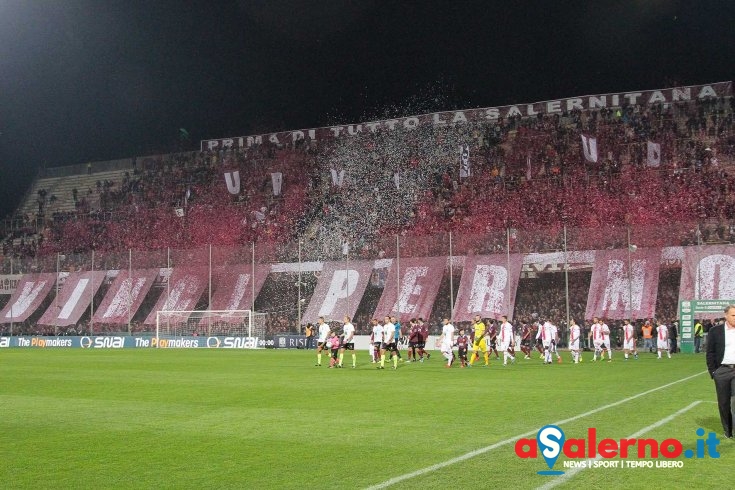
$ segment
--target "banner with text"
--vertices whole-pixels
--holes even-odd
[[[250,265],[236,265],[218,268],[214,270],[215,284],[212,299],[212,310],[253,310],[253,297],[257,297],[270,271],[270,265],[266,264],[260,267],[256,267],[256,272],[253,276]],[[227,321],[223,317],[222,321]]]
[[[5,307],[0,313],[0,323],[7,323],[22,322],[29,318],[39,307],[46,298],[55,284],[56,278],[56,274],[48,273],[41,273],[39,274],[27,274],[22,277],[18,283],[16,290]]]
[[[314,292],[302,319],[303,323],[315,323],[321,315],[328,321],[332,320],[341,321],[345,315],[353,318],[371,276],[374,262],[368,261],[342,261],[340,262],[326,262],[321,272]]]
[[[413,318],[421,318],[429,319],[445,271],[447,267],[447,257],[427,257],[425,258],[408,258],[400,261],[400,290],[397,279],[398,273],[396,260],[392,261],[385,284],[384,290],[373,316],[380,319],[387,315],[395,315],[403,323]]]
[[[485,318],[499,319],[503,315],[507,315],[509,319],[513,318],[515,299],[523,257],[519,254],[514,254],[509,257],[505,255],[491,255],[467,256],[459,285],[452,321],[471,321],[476,313]]]
[[[112,324],[122,325],[127,323],[135,314],[140,307],[148,292],[159,274],[160,269],[139,269],[130,271],[121,270],[109,288],[99,307],[95,312],[94,317],[95,323]]]
[[[735,298],[735,245],[714,245],[699,247],[684,247],[679,295],[679,301],[692,300],[713,300],[725,298]],[[703,313],[700,319],[712,319],[724,316],[724,312]]]
[[[588,321],[594,317],[610,319],[651,318],[655,317],[661,250],[657,248],[630,250],[607,250],[597,251],[589,290],[585,317]]]
[[[172,268],[172,272],[168,279],[168,284],[144,322],[145,325],[156,325],[157,311],[182,311],[193,310],[208,285],[208,270],[204,267],[189,268],[185,267]],[[175,313],[164,314],[163,318],[173,322],[184,322],[188,320],[189,314]]]
[[[61,287],[58,298],[53,301],[39,320],[39,325],[58,326],[69,326],[77,323],[86,309],[90,306],[92,299],[100,287],[107,272],[103,271],[71,272]]]
[[[411,130],[423,125],[441,126],[463,124],[470,122],[495,122],[502,118],[535,116],[539,114],[562,114],[575,110],[591,110],[635,105],[643,107],[651,105],[701,100],[716,97],[732,96],[732,81],[652,90],[579,96],[539,102],[518,104],[504,106],[432,113],[418,115],[401,118],[317,128],[296,130],[257,135],[201,140],[200,145],[201,151],[243,148],[264,144],[279,145],[291,144],[300,140],[325,140],[340,137],[349,137],[367,132],[374,133],[380,131]]]

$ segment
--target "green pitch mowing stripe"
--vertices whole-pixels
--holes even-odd
[[[418,477],[422,475],[436,471],[446,467],[478,456],[485,453],[502,447],[508,445],[513,445],[519,439],[534,436],[538,431],[533,430],[478,449],[449,460],[409,473],[396,477],[379,484],[371,486],[368,490],[377,490],[386,488],[406,480]],[[705,373],[698,373],[646,391],[588,411],[560,421],[553,422],[549,425],[565,425],[610,409],[649,394],[662,390],[691,379]]]
[[[517,365],[446,369],[439,360],[400,365],[398,370],[377,371],[365,352],[358,352],[358,369],[316,368],[314,351],[135,350],[12,350],[0,351],[0,425],[3,486],[10,488],[364,488],[538,429],[545,424],[573,417],[703,371],[704,357],[682,356],[657,361],[654,356],[626,362],[620,357],[612,363],[555,364],[550,366],[518,359]],[[620,438],[635,432],[697,400],[714,400],[714,388],[706,375],[696,377],[563,425],[568,437],[579,437],[591,425],[607,436]],[[467,485],[534,488],[548,482],[535,473],[546,467],[544,460],[522,460],[516,457],[511,444],[400,483],[400,488],[451,488]],[[597,470],[582,471],[568,482],[596,487],[621,484],[675,485],[690,478],[704,484],[724,482],[724,466],[720,461],[702,459],[677,471],[612,475],[599,482]],[[693,444],[697,426],[720,433],[716,404],[702,403],[692,411],[649,433],[652,438],[671,430],[671,436]],[[723,450],[723,461],[734,454]]]

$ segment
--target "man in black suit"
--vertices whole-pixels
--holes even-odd
[[[725,323],[714,326],[708,332],[706,354],[707,368],[715,384],[721,421],[724,429],[726,438],[733,438],[733,424],[735,405],[735,305],[729,305],[725,310]]]

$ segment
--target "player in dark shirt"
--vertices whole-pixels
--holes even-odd
[[[412,318],[409,325],[408,340],[408,347],[407,362],[418,361],[417,352],[418,345],[421,337],[420,327],[416,318]]]
[[[470,339],[468,335],[466,335],[464,329],[459,329],[459,334],[456,341],[458,348],[458,355],[461,362],[461,368],[465,368],[468,364],[468,356],[467,358],[468,348],[470,343]]]
[[[430,353],[425,351],[425,345],[428,340],[429,332],[428,325],[423,318],[419,318],[417,323],[418,323],[420,333],[419,340],[417,346],[419,352],[420,362],[423,362],[424,358],[425,354],[428,361],[430,358]]]
[[[496,360],[500,358],[497,349],[497,328],[495,322],[492,322],[488,322],[488,327],[486,335],[487,337],[486,344],[487,342],[488,353],[495,352]]]
[[[530,326],[526,323],[524,323],[521,329],[521,345],[520,349],[524,354],[526,359],[530,359],[530,353],[532,352],[531,341],[531,330]]]

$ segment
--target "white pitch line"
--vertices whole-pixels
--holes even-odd
[[[519,439],[534,435],[539,431],[535,430],[527,432],[472,451],[456,457],[412,472],[397,476],[385,481],[369,487],[365,490],[381,490],[406,480],[429,473],[433,472],[451,465],[462,462],[501,447],[515,442]],[[707,370],[643,392],[566,419],[551,423],[551,425],[561,425],[572,422],[633,400],[651,393],[662,390],[679,383],[684,382],[701,375],[707,373]]]
[[[632,439],[637,438],[652,430],[657,428],[670,422],[677,417],[690,410],[701,403],[703,401],[698,400],[661,420],[644,428],[639,431],[624,438],[625,439]],[[537,488],[537,490],[549,490],[565,482],[586,468],[576,467],[566,472],[562,475]],[[603,458],[598,454],[592,461],[597,461]]]

